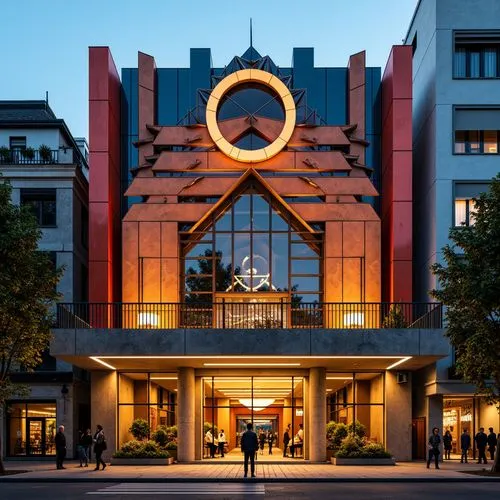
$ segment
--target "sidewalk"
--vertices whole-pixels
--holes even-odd
[[[183,481],[196,482],[243,482],[243,464],[216,464],[212,463],[176,464],[169,466],[108,466],[105,471],[93,471],[93,464],[87,468],[80,468],[77,462],[67,461],[65,470],[55,470],[55,464],[48,462],[7,462],[5,464],[7,470],[28,470],[30,472],[0,477],[0,482],[179,482]],[[500,481],[500,478],[470,475],[459,471],[480,470],[485,466],[475,464],[443,463],[440,470],[426,469],[424,462],[401,463],[395,466],[336,466],[329,464],[311,464],[303,463],[257,464],[257,478],[250,481],[267,482],[326,482],[330,481],[347,482],[409,482],[432,481],[447,482],[470,481]]]

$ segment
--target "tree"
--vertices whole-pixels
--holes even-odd
[[[10,382],[10,372],[20,369],[30,371],[37,367],[41,362],[43,352],[48,348],[52,323],[52,312],[54,304],[59,296],[55,288],[62,274],[63,269],[55,269],[47,253],[38,251],[38,242],[41,236],[41,232],[29,207],[20,207],[11,203],[12,188],[9,183],[0,181],[0,410],[2,414],[7,399],[25,392],[27,388]],[[5,471],[0,455],[0,474]]]
[[[495,404],[500,411],[500,173],[493,179],[489,192],[483,194],[476,200],[473,215],[474,225],[452,228],[450,232],[451,244],[446,245],[443,249],[444,264],[434,264],[431,269],[438,279],[440,287],[432,291],[432,295],[447,307],[447,334],[456,352],[456,371],[467,382],[476,385],[478,394],[485,396],[489,404]],[[500,472],[498,445],[494,469]]]

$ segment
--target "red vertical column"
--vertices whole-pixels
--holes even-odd
[[[89,207],[89,301],[106,303],[120,301],[120,240],[121,236],[120,199],[120,110],[121,82],[110,51],[108,47],[89,47],[89,139],[90,161]],[[107,317],[102,310],[100,316],[108,324]]]
[[[383,300],[394,302],[412,302],[412,185],[412,46],[393,46],[384,73],[381,86],[382,98],[381,102],[382,108],[382,205],[381,209],[383,258],[382,263],[383,278],[382,282]]]
[[[348,67],[348,88],[349,92],[348,101],[348,118],[349,124],[356,124],[357,126],[353,134],[356,138],[365,139],[366,130],[365,105],[366,86],[365,55],[365,51],[350,56]],[[353,143],[350,149],[350,153],[359,156],[359,163],[365,164],[365,146],[357,143]]]

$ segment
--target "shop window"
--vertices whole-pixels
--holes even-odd
[[[14,401],[16,402],[7,402],[6,411],[7,456],[32,456],[39,457],[55,455],[55,449],[54,440],[56,432],[56,401],[38,402]]]
[[[454,36],[454,78],[468,78],[472,79],[487,78],[500,78],[500,31],[480,31],[476,32],[464,31],[462,32],[456,32]]]
[[[40,227],[56,227],[56,189],[21,189],[21,204],[29,206]]]
[[[118,388],[118,435],[120,447],[124,442],[134,439],[129,430],[133,421],[139,418],[147,421],[150,430],[148,438],[152,437],[154,432],[159,428],[168,429],[171,440],[177,440],[176,429],[172,427],[176,425],[177,385],[177,373],[120,373]]]

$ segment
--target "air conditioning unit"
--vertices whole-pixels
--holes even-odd
[[[408,372],[397,372],[396,378],[398,384],[403,384],[408,382]]]

